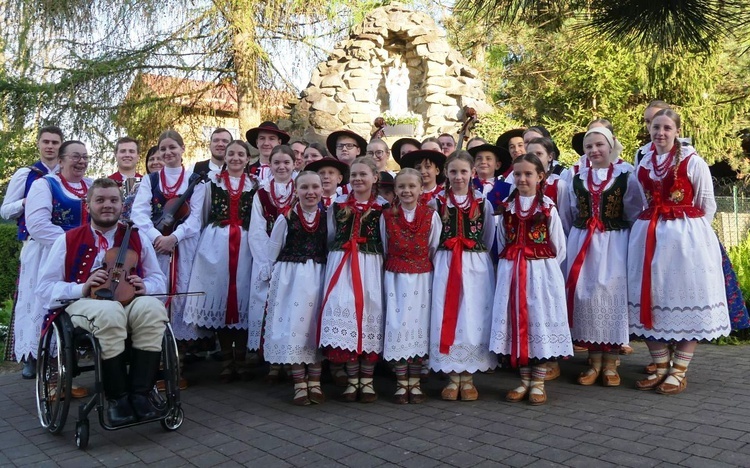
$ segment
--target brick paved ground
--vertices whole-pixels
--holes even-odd
[[[207,466],[245,465],[266,468],[292,466],[350,466],[360,468],[379,466],[431,467],[436,466],[694,466],[750,466],[750,406],[748,346],[701,346],[689,372],[689,389],[683,394],[671,397],[636,391],[632,387],[648,357],[643,344],[635,342],[636,354],[622,358],[623,385],[619,388],[581,387],[574,383],[575,376],[584,369],[583,356],[563,363],[561,379],[547,384],[549,403],[540,407],[503,402],[504,393],[518,384],[514,374],[506,370],[476,378],[481,400],[474,402],[444,402],[438,399],[443,382],[433,377],[426,388],[432,397],[426,404],[397,406],[388,401],[395,384],[387,377],[380,377],[377,386],[382,399],[374,404],[345,404],[334,401],[319,406],[299,407],[291,406],[292,384],[270,386],[258,381],[225,385],[211,382],[211,376],[218,364],[203,362],[186,374],[196,383],[182,395],[187,420],[179,431],[166,434],[157,423],[114,432],[104,432],[93,420],[89,450],[79,451],[73,441],[75,412],[71,412],[65,431],[58,437],[45,432],[37,422],[32,383],[12,374],[0,377],[0,466],[112,466],[156,464],[161,468],[186,465]],[[329,384],[324,388],[332,398],[340,391]]]

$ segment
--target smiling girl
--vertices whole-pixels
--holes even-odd
[[[469,152],[461,151],[448,158],[445,166],[449,184],[444,196],[438,198],[435,203],[443,224],[438,251],[435,255],[430,340],[430,366],[432,370],[447,372],[450,380],[440,395],[445,400],[477,400],[478,392],[473,382],[473,374],[478,371],[485,371],[496,368],[497,358],[489,349],[492,306],[492,296],[486,293],[494,288],[494,269],[488,250],[492,244],[495,228],[492,205],[478,192],[472,189],[473,160]]]
[[[546,173],[546,167],[534,154],[525,154],[514,160],[514,177],[516,188],[507,199],[498,226],[497,240],[500,252],[493,311],[491,351],[509,356],[511,365],[520,367],[521,385],[507,393],[506,400],[513,402],[520,401],[527,396],[532,405],[544,404],[547,398],[544,386],[546,371],[545,362],[573,354],[565,304],[564,281],[560,265],[565,258],[565,235],[555,206],[549,198],[543,195],[541,187]]]
[[[663,394],[681,393],[687,386],[686,372],[699,340],[709,340],[730,334],[730,327],[718,240],[710,225],[716,210],[711,177],[707,163],[690,147],[683,147],[677,138],[681,127],[680,116],[669,108],[654,113],[650,128],[652,143],[637,168],[637,177],[647,209],[641,213],[631,229],[628,250],[628,299],[630,319],[630,333],[646,339],[657,373],[635,383],[639,390],[655,390]],[[670,362],[669,341],[677,342]]]
[[[321,354],[317,344],[316,336],[322,297],[322,284],[327,252],[327,226],[324,209],[320,205],[322,186],[320,176],[314,172],[304,170],[295,178],[297,204],[284,215],[277,218],[272,229],[268,246],[268,257],[275,261],[270,286],[263,349],[264,358],[273,365],[291,365],[294,388],[293,404],[300,406],[323,403],[325,398],[320,386],[321,366]]]
[[[617,163],[620,151],[611,132],[605,127],[593,127],[584,135],[583,144],[587,161],[574,176],[568,197],[571,202],[568,207],[561,207],[563,218],[567,218],[571,226],[567,246],[568,253],[566,286],[568,310],[571,334],[576,344],[588,350],[590,368],[579,376],[578,381],[581,385],[593,385],[601,375],[603,386],[617,386],[621,383],[617,370],[617,362],[621,347],[628,343],[627,276],[627,247],[630,226],[641,210],[639,190],[630,163]]]
[[[324,292],[319,331],[319,344],[333,364],[344,363],[348,377],[347,386],[341,397],[343,401],[369,403],[378,399],[373,386],[373,371],[379,355],[383,350],[383,336],[384,318],[382,274],[383,270],[383,245],[378,221],[387,202],[375,194],[373,188],[378,179],[377,165],[371,157],[359,157],[352,163],[350,173],[351,194],[340,196],[327,212],[329,252],[325,275]]]
[[[167,276],[170,292],[187,293],[193,263],[199,240],[202,213],[205,191],[202,185],[197,185],[186,203],[190,209],[190,214],[183,222],[179,223],[172,234],[164,235],[155,228],[153,220],[160,218],[163,208],[167,201],[180,196],[185,193],[189,185],[200,176],[184,169],[182,159],[185,149],[182,137],[175,130],[169,130],[162,133],[158,140],[158,151],[162,158],[164,165],[162,169],[143,178],[133,204],[132,219],[135,225],[149,237],[156,251],[162,270]],[[205,330],[200,330],[193,324],[188,324],[184,319],[184,309],[187,297],[177,297],[167,300],[171,307],[171,323],[177,340],[192,340],[204,338],[204,346],[208,347],[214,340],[207,340],[212,334]],[[169,267],[173,263],[174,268]]]
[[[243,140],[233,140],[225,149],[224,166],[221,170],[210,172],[205,187],[205,195],[202,216],[204,229],[200,237],[190,280],[189,291],[205,291],[205,295],[188,297],[185,315],[186,322],[216,330],[225,364],[219,378],[225,383],[238,377],[247,378],[250,372],[245,365],[252,258],[247,241],[247,235],[255,185],[245,170],[250,152],[249,147]]]
[[[271,177],[261,182],[253,201],[248,232],[248,241],[253,260],[251,278],[251,288],[248,318],[248,350],[261,350],[263,327],[269,283],[273,266],[273,259],[268,256],[268,243],[271,232],[277,217],[286,213],[291,207],[295,195],[292,177],[295,161],[293,149],[286,145],[279,145],[272,149],[270,157]],[[279,378],[280,366],[272,366],[266,379],[269,383]]]
[[[423,402],[425,398],[420,386],[420,376],[423,361],[429,350],[429,329],[433,264],[432,260],[440,240],[441,222],[435,210],[421,203],[422,181],[421,175],[414,169],[404,168],[395,177],[395,192],[398,199],[397,205],[384,211],[380,221],[380,229],[384,244],[385,266],[384,285],[386,307],[385,341],[383,355],[384,359],[393,363],[397,379],[397,390],[392,400],[399,404]]]

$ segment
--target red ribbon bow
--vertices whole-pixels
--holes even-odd
[[[450,349],[455,340],[456,327],[458,315],[459,302],[462,291],[462,285],[461,281],[462,271],[462,254],[465,247],[470,249],[477,245],[475,241],[460,236],[448,239],[444,243],[445,247],[452,250],[452,254],[446,288],[444,313],[443,315],[439,351],[443,354],[448,354]]]

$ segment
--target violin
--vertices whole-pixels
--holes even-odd
[[[384,130],[387,125],[385,119],[382,117],[377,117],[374,122],[376,129],[371,135],[371,141],[377,138],[381,139],[385,137],[385,132]]]
[[[114,247],[109,249],[105,254],[101,269],[107,271],[108,275],[107,281],[100,285],[91,288],[91,298],[103,300],[112,300],[117,301],[124,305],[128,305],[134,298],[136,294],[134,286],[127,280],[127,276],[135,273],[138,261],[138,254],[133,250],[128,248],[133,225],[132,221],[128,221],[126,230],[120,247]]]
[[[192,194],[196,185],[206,179],[206,172],[202,172],[199,177],[192,181],[185,192],[179,197],[168,200],[164,206],[161,215],[152,219],[154,227],[164,236],[168,236],[172,234],[178,225],[190,216],[190,206],[186,202]]]
[[[477,112],[474,108],[466,106],[464,109],[465,120],[463,124],[458,138],[457,143],[456,151],[460,151],[462,147],[464,141],[469,139],[469,134],[478,120]]]

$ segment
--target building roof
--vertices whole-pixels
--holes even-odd
[[[237,92],[235,85],[227,81],[219,83],[160,75],[145,73],[138,76],[128,95],[138,89],[139,94],[151,92],[157,97],[165,98],[170,97],[174,104],[198,110],[206,110],[226,113],[236,115],[238,113]],[[261,89],[259,99],[261,110],[264,115],[279,117],[285,114],[284,109],[288,101],[294,97],[293,93],[272,89]],[[137,82],[141,86],[136,86]]]

